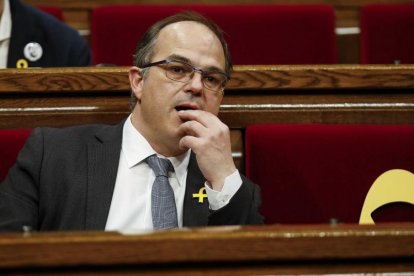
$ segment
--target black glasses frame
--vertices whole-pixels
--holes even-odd
[[[193,72],[199,72],[202,76],[207,75],[210,73],[218,73],[224,76],[225,77],[225,81],[224,81],[221,89],[217,91],[212,89],[208,87],[202,82],[204,87],[212,91],[219,92],[223,92],[225,85],[229,80],[231,76],[229,76],[223,72],[215,70],[208,70],[200,68],[186,62],[178,60],[173,60],[167,59],[159,61],[150,63],[149,63],[139,67],[143,69],[150,67],[159,65],[168,64],[172,62],[175,62],[183,64],[188,66],[192,68]],[[171,79],[175,81],[182,82],[180,81],[175,79]],[[171,78],[167,76],[170,80]],[[191,80],[186,81],[187,82]]]

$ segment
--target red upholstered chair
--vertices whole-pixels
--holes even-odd
[[[3,129],[4,130],[0,130],[0,183],[4,179],[8,172],[11,166],[15,163],[17,156],[31,131],[30,129],[11,130],[7,130]]]
[[[363,64],[391,64],[397,62],[405,64],[414,63],[414,4],[370,4],[362,7],[360,16],[361,38],[361,59]]]
[[[37,6],[37,8],[51,15],[52,15],[61,21],[64,21],[63,14],[63,12],[61,8],[53,6]]]
[[[262,211],[267,223],[327,223],[333,219],[340,222],[349,223],[358,223],[366,195],[374,182],[381,174],[392,169],[403,169],[414,173],[414,125],[279,125],[253,125],[246,128],[245,141],[246,175],[261,187],[263,200]],[[414,207],[409,204],[396,203],[378,208],[373,216],[375,222],[394,221],[414,221]]]
[[[94,64],[111,64],[127,66],[132,64],[132,56],[138,40],[150,25],[163,18],[182,10],[195,10],[212,19],[224,30],[234,64],[329,64],[336,63],[335,21],[333,8],[328,5],[116,5],[114,6],[101,6],[93,9],[91,24],[91,44]]]

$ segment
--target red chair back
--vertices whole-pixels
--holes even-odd
[[[52,15],[61,21],[64,21],[63,14],[63,12],[61,8],[53,6],[37,6],[37,8],[51,15]]]
[[[361,33],[361,59],[363,64],[391,64],[396,63],[410,64],[414,63],[414,4],[371,4],[363,7],[361,11],[360,21]]]
[[[0,131],[0,183],[4,179],[12,165],[15,163],[17,156],[25,142],[27,138],[31,132],[31,129],[27,129],[11,130],[4,129]]]
[[[335,20],[333,6],[325,5],[115,5],[113,6],[101,6],[93,9],[91,25],[91,41],[94,64],[112,64],[125,66],[132,65],[132,56],[139,38],[155,22],[182,10],[194,10],[214,20],[224,31],[227,40],[234,64],[329,64],[336,63]]]
[[[246,175],[261,187],[263,200],[262,211],[267,223],[327,223],[332,220],[348,223],[358,223],[365,197],[369,189],[379,175],[386,171],[398,168],[414,172],[414,125],[277,125],[253,125],[246,128],[245,141]],[[393,207],[387,210],[382,210],[385,216],[381,219],[381,213],[376,215],[377,222],[397,220],[396,216],[398,208]],[[402,217],[406,218],[408,213],[413,221],[414,207],[406,205],[402,206],[405,210]]]

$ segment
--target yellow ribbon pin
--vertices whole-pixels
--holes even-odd
[[[24,59],[19,59],[16,63],[16,68],[28,68],[28,62]]]
[[[198,198],[198,203],[203,203],[205,197],[206,199],[207,197],[207,195],[205,191],[205,187],[204,187],[200,189],[198,193],[193,193],[193,198]]]

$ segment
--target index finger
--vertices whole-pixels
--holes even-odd
[[[218,117],[211,113],[206,111],[200,110],[180,110],[178,113],[179,117],[183,120],[193,120],[198,122],[204,126],[207,127],[210,125],[215,124],[218,119]]]

